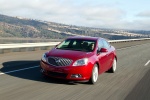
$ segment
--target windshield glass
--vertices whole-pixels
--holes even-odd
[[[60,49],[73,50],[82,51],[89,52],[93,51],[95,47],[96,41],[92,40],[87,40],[73,39],[68,39],[64,41],[56,47],[58,48],[56,49]]]

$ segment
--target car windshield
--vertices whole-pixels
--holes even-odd
[[[74,39],[68,39],[64,41],[56,47],[58,48],[56,49],[60,49],[73,50],[79,51],[92,52],[93,51],[95,47],[96,41],[92,40],[88,40]]]

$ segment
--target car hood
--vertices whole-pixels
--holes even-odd
[[[50,56],[57,57],[68,58],[74,60],[80,59],[83,58],[88,58],[91,54],[92,56],[92,52],[87,52],[79,51],[69,50],[55,49],[55,48],[50,51],[48,52],[47,53],[48,58]]]

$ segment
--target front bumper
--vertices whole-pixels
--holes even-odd
[[[93,65],[89,64],[86,66],[72,66],[62,67],[58,67],[52,66],[42,61],[40,63],[40,67],[42,68],[41,72],[45,75],[50,77],[63,79],[67,80],[78,81],[85,81],[90,79],[92,71],[92,66]]]

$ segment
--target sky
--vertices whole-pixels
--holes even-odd
[[[46,21],[54,22],[72,25],[82,26],[91,27],[101,28],[122,29],[145,30],[150,30],[150,8],[149,3],[150,5],[150,0],[0,0],[0,14],[12,16],[16,16],[26,18],[41,20]]]

